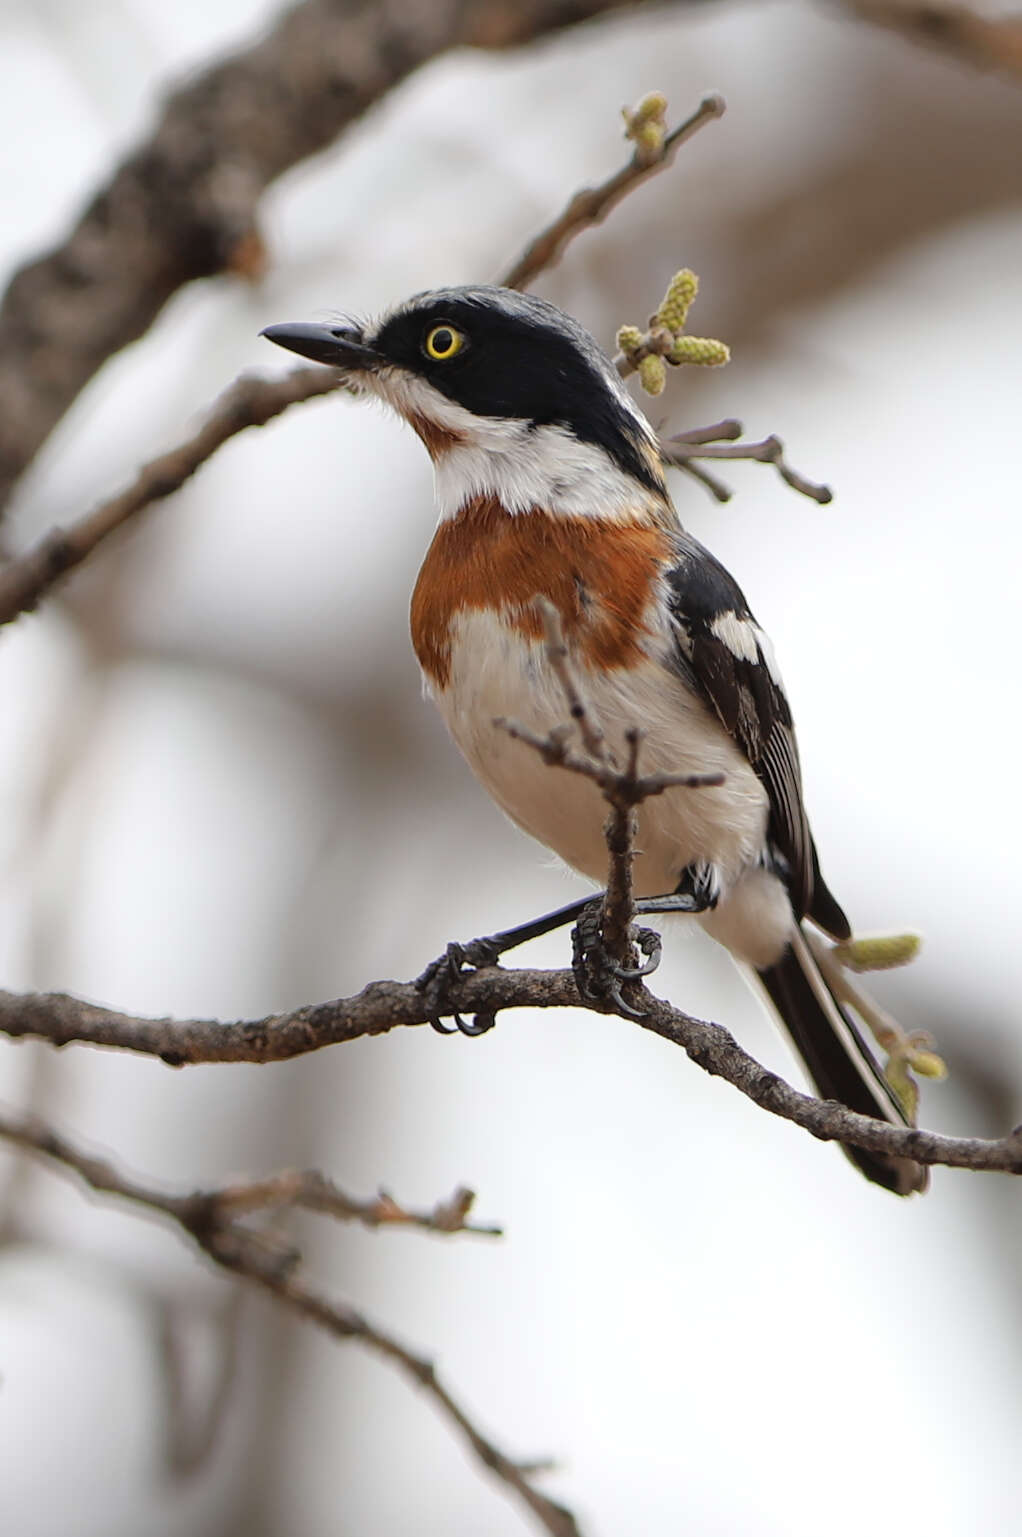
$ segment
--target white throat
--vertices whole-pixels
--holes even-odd
[[[453,518],[467,502],[480,497],[495,498],[513,516],[540,507],[562,517],[620,517],[653,500],[652,495],[596,445],[581,442],[566,428],[556,425],[536,426],[515,418],[479,417],[453,402],[427,383],[393,368],[365,377],[365,386],[407,419],[424,418],[452,440],[434,459],[435,493],[440,520]],[[645,423],[636,408],[637,425]]]
[[[481,430],[476,417],[473,441],[455,445],[436,460],[434,468],[436,502],[441,519],[453,517],[467,501],[477,497],[494,497],[513,515],[538,507],[562,517],[619,516],[633,510],[647,496],[633,478],[617,467],[602,448],[578,441],[566,428],[550,425],[535,427],[513,419],[490,419]]]

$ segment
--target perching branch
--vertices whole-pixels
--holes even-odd
[[[0,994],[0,1032],[12,1038],[38,1038],[58,1047],[76,1042],[158,1057],[174,1066],[242,1061],[268,1063],[399,1028],[427,1024],[436,1013],[429,996],[412,982],[373,981],[357,995],[253,1021],[148,1019],[105,1009],[64,994]],[[746,1053],[724,1027],[693,1017],[642,988],[643,1027],[682,1048],[705,1072],[721,1077],[761,1107],[805,1129],[820,1140],[841,1142],[930,1164],[1022,1174],[1022,1131],[994,1140],[959,1138],[884,1123],[797,1091]],[[614,1012],[605,1002],[581,997],[571,971],[491,968],[467,972],[445,983],[445,1006],[467,1015],[516,1009],[583,1008],[603,1014]]]
[[[431,1361],[413,1352],[348,1304],[328,1300],[312,1289],[300,1274],[301,1251],[243,1223],[243,1215],[272,1206],[303,1205],[333,1215],[377,1223],[410,1222],[437,1232],[462,1231],[471,1193],[460,1191],[429,1215],[408,1213],[390,1203],[397,1216],[372,1208],[380,1203],[352,1201],[320,1176],[286,1174],[270,1180],[184,1195],[170,1195],[121,1173],[108,1161],[84,1150],[37,1118],[0,1110],[0,1138],[53,1164],[99,1193],[123,1199],[174,1222],[215,1264],[264,1291],[301,1317],[319,1325],[336,1339],[355,1340],[394,1365],[425,1391],[439,1411],[461,1432],[477,1459],[521,1499],[551,1537],[581,1537],[573,1516],[566,1508],[541,1493],[530,1479],[525,1465],[510,1459],[485,1436],[439,1378]]]
[[[579,1006],[604,1013],[625,1012],[610,998],[581,991],[572,972],[511,970],[491,966],[468,970],[430,969],[431,983],[371,982],[359,995],[251,1022],[153,1020],[116,1013],[65,995],[17,995],[0,991],[0,1032],[13,1038],[38,1037],[58,1046],[77,1041],[155,1055],[174,1067],[194,1062],[275,1061],[399,1027],[433,1022],[440,1012],[493,1016],[516,1007]],[[632,984],[643,1009],[626,1011],[644,1027],[681,1046],[692,1060],[710,1074],[724,1078],[756,1104],[808,1130],[813,1136],[924,1163],[1022,1174],[1022,1127],[997,1140],[952,1138],[863,1116],[838,1103],[799,1093],[745,1052],[724,1027],[694,1018],[653,995],[637,978]],[[619,770],[574,675],[559,625],[544,606],[549,660],[560,678],[569,711],[584,741],[581,753],[568,745],[572,727],[556,728],[544,738],[510,722],[495,723],[535,749],[548,763],[589,778],[599,785],[612,809],[607,838],[612,852],[610,886],[618,882],[616,922],[627,941],[631,919],[632,808],[642,800],[676,786],[697,791],[719,781],[718,776],[639,775],[637,761],[639,730],[628,736],[629,762]]]

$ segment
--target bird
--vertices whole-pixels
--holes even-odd
[[[605,352],[579,322],[539,296],[491,285],[446,287],[418,293],[372,321],[271,324],[260,334],[288,350],[341,371],[348,390],[383,402],[416,431],[432,460],[438,521],[410,600],[411,637],[425,686],[472,771],[511,820],[597,886],[606,882],[605,806],[595,785],[542,762],[528,746],[494,725],[502,717],[544,734],[564,719],[564,698],[548,654],[537,598],[554,607],[570,658],[612,752],[623,753],[629,733],[641,727],[644,772],[717,776],[718,783],[697,790],[672,789],[638,807],[633,877],[637,906],[680,907],[756,978],[821,1095],[894,1125],[909,1124],[909,1116],[818,963],[813,934],[848,940],[851,925],[824,880],[806,812],[792,714],[771,644],[728,570],[685,529],[669,495],[658,437]],[[844,1151],[867,1179],[901,1196],[925,1189],[927,1170],[912,1159],[845,1145]],[[510,932],[526,937],[546,930],[542,921]],[[556,922],[582,911],[580,902],[549,916]]]

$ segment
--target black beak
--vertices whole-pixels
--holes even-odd
[[[260,334],[278,345],[317,362],[344,369],[366,371],[379,361],[377,354],[363,343],[361,331],[351,327],[296,323],[267,326]]]

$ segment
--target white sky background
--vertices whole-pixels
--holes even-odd
[[[1022,95],[795,2],[626,17],[518,57],[451,57],[409,81],[338,146],[274,187],[264,207],[273,267],[258,289],[227,278],[191,286],[85,393],[27,479],[17,509],[17,538],[73,517],[182,432],[241,367],[287,367],[255,334],[265,323],[372,309],[433,283],[492,277],[575,187],[620,163],[617,107],[657,85],[681,116],[711,87],[726,93],[730,112],[538,285],[608,340],[621,319],[641,320],[677,265],[692,264],[704,280],[692,327],[733,340],[729,312],[748,323],[729,370],[673,379],[650,413],[680,427],[737,413],[755,435],[779,431],[797,467],[837,487],[831,509],[800,501],[761,466],[735,468],[736,500],[721,510],[680,482],[681,514],[737,574],[777,645],[799,720],[812,812],[826,872],[860,929],[918,926],[928,942],[918,967],[882,988],[910,1027],[935,1026],[958,1082],[923,1089],[927,1124],[990,1135],[1020,1119],[1017,764],[1018,360],[1022,335],[1022,194],[983,200],[871,259],[835,294],[798,275],[800,253],[821,250],[811,189],[839,178],[879,116],[918,141],[921,178],[951,176],[929,114],[968,122],[955,153],[981,173],[1005,135],[1022,130]],[[506,1451],[559,1459],[550,1481],[593,1534],[813,1536],[912,1530],[943,1537],[1013,1529],[1019,1494],[1018,1187],[1005,1180],[938,1172],[926,1200],[899,1203],[855,1177],[838,1153],[771,1119],[624,1021],[568,1015],[509,1016],[477,1043],[407,1031],[281,1067],[171,1070],[106,1054],[8,1047],[0,1056],[0,1089],[176,1188],[293,1163],[323,1166],[346,1187],[426,1204],[466,1181],[509,1234],[502,1244],[307,1228],[315,1279],[428,1353]],[[556,905],[581,889],[490,808],[422,700],[406,634],[407,597],[433,522],[428,461],[411,434],[383,414],[330,399],[232,442],[192,485],[70,584],[66,601],[0,635],[0,953],[6,985],[64,988],[142,1012],[255,1015],[416,971],[445,944]],[[18,1237],[0,1255],[0,1528],[31,1537],[199,1537],[213,1533],[510,1536],[529,1527],[477,1470],[427,1404],[385,1367],[244,1303],[238,1397],[217,1449],[198,1475],[175,1482],[165,1471],[166,1395],[153,1324],[165,1303],[184,1308],[189,1394],[201,1406],[215,1365],[210,1328],[229,1290],[171,1236],[30,1170],[10,1192]],[[0,17],[1,250],[9,268],[53,238],[146,122],[159,84],[249,36],[270,5],[10,0]],[[795,1071],[737,972],[708,944],[674,935],[656,985],[684,1006],[727,1022],[760,1058]],[[762,319],[747,322],[759,268],[783,220],[801,303],[762,292]],[[536,962],[563,964],[565,939],[535,945]]]

